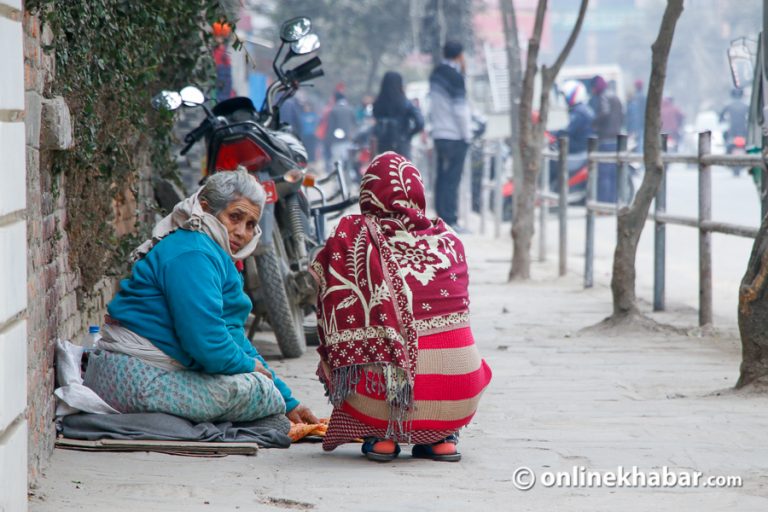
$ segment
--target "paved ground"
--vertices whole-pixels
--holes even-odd
[[[610,310],[610,292],[603,286],[584,292],[577,276],[555,280],[553,266],[536,264],[533,282],[507,285],[509,241],[495,242],[477,236],[466,238],[471,268],[472,321],[480,349],[495,373],[473,424],[462,434],[463,461],[457,464],[435,463],[403,457],[391,464],[374,464],[360,457],[358,446],[346,446],[326,454],[315,444],[297,444],[287,450],[263,450],[255,457],[232,456],[218,459],[185,458],[154,454],[95,454],[57,450],[29,505],[32,512],[87,510],[131,511],[310,510],[327,511],[458,510],[741,510],[768,510],[768,452],[764,433],[768,420],[768,397],[730,392],[737,377],[740,351],[733,324],[724,324],[716,335],[703,337],[628,332],[618,337],[579,334],[580,329],[600,321]],[[706,476],[739,476],[744,487],[727,489],[699,488],[546,488],[541,485],[542,471],[580,472],[579,468],[603,472],[636,466],[643,471],[700,471]],[[317,356],[311,352],[300,359],[273,364],[306,403],[325,416],[329,411],[313,374]],[[656,318],[682,326],[696,325],[695,310],[682,306]],[[514,487],[515,470],[527,466],[541,477],[533,489],[525,493]]]

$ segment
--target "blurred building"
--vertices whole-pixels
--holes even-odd
[[[570,54],[568,61],[568,65],[592,65],[613,64],[621,62],[622,41],[624,32],[632,29],[631,20],[638,15],[637,9],[645,2],[641,0],[590,0],[587,12],[581,32]],[[551,44],[542,51],[542,57],[546,59],[554,59],[567,40],[576,21],[580,2],[579,0],[550,0],[548,20],[551,33]]]

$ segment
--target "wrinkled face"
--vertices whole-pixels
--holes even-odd
[[[260,208],[249,200],[244,198],[239,198],[230,202],[225,209],[220,212],[216,217],[226,228],[228,232],[231,252],[236,253],[250,242],[255,235],[261,212]]]

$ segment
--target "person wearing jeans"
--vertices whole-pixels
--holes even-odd
[[[464,77],[465,62],[462,45],[455,41],[449,41],[444,44],[443,53],[444,59],[433,71],[430,77],[430,117],[432,128],[431,134],[435,143],[437,166],[435,192],[435,200],[437,215],[458,232],[467,232],[458,226],[458,190],[465,159],[471,138],[470,113]]]
[[[435,139],[435,145],[437,161],[437,177],[435,187],[435,204],[437,215],[445,220],[453,229],[457,229],[457,220],[458,192],[465,160],[469,144],[463,140]]]

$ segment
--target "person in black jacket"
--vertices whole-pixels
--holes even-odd
[[[388,151],[393,151],[410,159],[411,138],[424,128],[424,120],[420,111],[405,95],[402,77],[399,73],[391,71],[385,74],[382,80],[379,94],[373,104],[373,116],[376,122],[374,129],[376,141],[375,153],[379,154]]]

